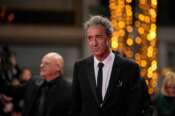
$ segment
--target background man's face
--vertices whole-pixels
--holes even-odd
[[[46,78],[51,77],[56,75],[56,72],[57,74],[59,70],[60,72],[60,68],[58,64],[58,60],[57,62],[56,59],[52,58],[53,57],[44,56],[41,62],[40,69],[40,75],[44,78]]]

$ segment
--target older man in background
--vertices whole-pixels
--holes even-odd
[[[68,116],[69,114],[70,107],[71,101],[71,89],[69,83],[64,80],[62,76],[63,73],[64,61],[61,55],[57,53],[53,52],[49,53],[47,53],[42,59],[40,67],[40,74],[41,78],[37,78],[31,79],[31,80],[27,85],[25,97],[24,102],[23,116]]]

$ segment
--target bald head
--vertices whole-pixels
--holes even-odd
[[[48,80],[48,79],[50,80],[54,79],[54,78],[59,76],[63,73],[64,63],[63,57],[59,54],[55,52],[49,52],[51,53],[47,53],[42,59],[40,67],[40,75],[44,78]]]
[[[49,58],[50,59],[58,65],[59,65],[59,66],[61,69],[61,73],[63,73],[64,63],[63,57],[58,53],[54,52],[51,52],[47,54],[43,57]]]

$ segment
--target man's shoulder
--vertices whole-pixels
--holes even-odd
[[[115,59],[117,63],[118,61],[121,65],[125,66],[123,65],[129,65],[134,66],[132,65],[136,66],[139,65],[132,59],[128,59],[130,58],[125,57],[118,53],[114,53],[115,55]]]
[[[58,83],[61,82],[62,84],[63,85],[69,88],[71,87],[71,81],[65,78],[61,77],[58,82]]]
[[[88,63],[93,62],[93,56],[88,56],[90,57],[87,57],[80,59],[75,62],[77,64],[84,64]]]
[[[30,84],[35,85],[41,85],[43,83],[43,79],[39,76],[33,76],[28,82],[29,85],[32,85]]]

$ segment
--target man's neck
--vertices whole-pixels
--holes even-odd
[[[103,61],[106,57],[107,58],[111,51],[110,49],[109,51],[108,51],[104,54],[100,56],[95,56],[99,61]]]
[[[47,80],[45,81],[50,81],[55,80],[55,79],[60,77],[60,74],[56,74],[58,75],[49,76],[43,79]]]

